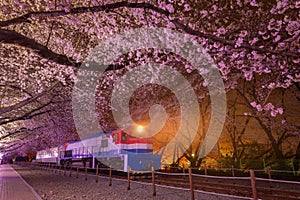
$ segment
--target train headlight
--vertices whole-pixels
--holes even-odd
[[[145,126],[139,125],[136,127],[137,132],[139,133],[143,133],[145,128],[143,127]]]

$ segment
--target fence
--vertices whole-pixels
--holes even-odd
[[[193,171],[199,174],[203,174],[208,175],[208,174],[212,175],[225,176],[249,176],[250,171],[249,169],[245,169],[235,168],[232,166],[229,168],[207,168],[205,165],[200,168],[193,168]],[[293,171],[283,170],[273,169],[269,166],[267,166],[263,169],[255,169],[254,172],[255,170],[257,176],[263,178],[268,178],[272,175],[275,179],[282,179],[287,180],[285,179],[294,180],[299,180],[300,182],[300,168],[299,171],[291,170]],[[182,172],[184,173],[186,169],[178,167],[173,167],[167,166],[169,167],[164,167],[163,171],[167,172]]]
[[[156,187],[158,186],[169,187],[184,190],[189,190],[191,200],[195,199],[194,192],[212,194],[220,196],[229,196],[244,199],[279,199],[292,200],[299,199],[300,195],[300,182],[294,181],[278,180],[272,179],[272,170],[267,167],[267,172],[268,178],[255,177],[257,172],[261,173],[263,170],[247,170],[248,176],[237,177],[235,173],[237,169],[231,168],[226,170],[231,170],[232,176],[214,176],[207,174],[209,173],[208,169],[204,170],[204,174],[199,174],[197,170],[189,168],[187,172],[184,170],[180,173],[165,172],[153,170],[145,173],[140,174],[140,176],[145,176],[144,174],[151,174],[146,176],[150,179],[139,179],[145,184],[152,185],[152,195],[156,197]],[[97,166],[95,170],[85,167],[78,167],[70,165],[58,166],[51,164],[26,163],[30,166],[28,167],[36,168],[64,175],[65,176],[73,176],[72,172],[76,172],[76,179],[80,174],[84,176],[85,181],[87,181],[89,176],[94,176],[95,182],[98,182],[100,171],[104,176],[108,176],[108,185],[112,187],[113,174],[117,178],[116,172],[111,169],[113,168],[101,168]],[[127,190],[130,190],[130,184],[133,178],[134,173],[129,168],[127,174]]]

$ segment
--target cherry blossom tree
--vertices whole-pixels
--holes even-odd
[[[166,0],[162,1],[104,1],[92,0],[88,1],[68,0],[36,1],[10,0],[0,2],[1,11],[0,16],[0,66],[0,84],[1,102],[0,106],[1,146],[3,150],[20,150],[19,146],[24,142],[24,138],[14,139],[17,134],[33,136],[28,139],[36,149],[47,147],[69,139],[76,138],[70,105],[70,97],[71,89],[76,79],[76,72],[88,54],[98,43],[119,32],[141,27],[167,27],[192,36],[212,57],[219,69],[228,92],[236,89],[251,112],[251,116],[255,118],[271,142],[272,148],[277,158],[282,157],[278,144],[278,140],[274,140],[274,127],[286,115],[283,103],[274,104],[271,97],[279,90],[292,91],[293,97],[299,105],[299,81],[300,77],[299,66],[300,59],[299,40],[300,29],[299,14],[300,1],[277,0],[271,1],[266,0],[210,1],[197,1],[191,2]],[[119,59],[108,67],[104,85],[112,85],[126,71],[138,63],[152,61],[168,64],[173,63],[174,57],[158,50],[148,50],[139,55],[140,50]],[[186,61],[180,61],[184,64],[173,67],[184,74],[192,84],[198,96],[199,101],[208,96],[207,91],[201,92],[204,86],[198,75],[194,75],[195,71]],[[109,104],[103,101],[98,105],[104,109],[98,111],[100,123],[107,128],[113,125],[110,113]],[[54,141],[41,145],[39,135]],[[109,95],[106,88],[100,86],[100,94]],[[287,127],[292,127],[297,123],[286,119]],[[151,87],[140,90],[145,93],[149,92]],[[294,135],[299,134],[298,128],[294,128]],[[68,129],[69,135],[64,134]],[[286,131],[284,135],[291,135]],[[295,140],[299,140],[296,135]],[[108,100],[107,96],[103,99]]]

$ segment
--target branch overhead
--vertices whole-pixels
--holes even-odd
[[[52,51],[46,47],[40,44],[33,39],[27,37],[15,31],[9,30],[0,29],[0,41],[3,43],[18,45],[27,48],[34,50],[37,54],[44,58],[48,59],[55,62],[59,64],[70,66],[80,66],[80,63],[76,63],[76,61],[71,58],[70,58],[65,55],[59,54]]]
[[[0,27],[3,27],[16,24],[23,23],[28,23],[32,17],[40,18],[41,17],[55,17],[68,15],[73,14],[80,14],[92,12],[108,12],[111,10],[113,10],[121,8],[140,8],[149,9],[161,14],[168,16],[170,14],[168,11],[155,6],[149,3],[130,3],[125,1],[121,1],[123,2],[120,2],[90,7],[82,7],[72,8],[68,11],[64,10],[59,10],[40,12],[31,12],[21,16],[9,20],[3,21],[0,22]]]
[[[0,27],[5,27],[11,25],[23,23],[28,23],[33,17],[36,18],[54,17],[71,15],[74,14],[78,14],[100,12],[107,12],[121,8],[128,8],[135,9],[139,8],[148,9],[167,17],[171,16],[168,10],[160,8],[150,3],[131,3],[124,1],[121,2],[101,5],[100,6],[84,7],[71,8],[70,10],[59,10],[39,12],[31,12],[21,16],[8,20],[4,21],[0,21]],[[175,19],[170,21],[176,28],[181,30],[186,33],[203,38],[208,39],[208,40],[233,47],[235,49],[245,49],[254,51],[265,54],[270,54],[285,57],[299,58],[300,54],[297,52],[282,51],[263,48],[248,44],[242,44],[236,48],[236,41],[225,39],[212,34],[209,34],[192,28],[188,25],[185,25],[181,20]],[[52,52],[44,46],[37,43],[35,41],[24,36],[16,35],[19,33],[13,32],[6,32],[3,30],[1,30],[0,34],[5,34],[0,37],[0,41],[5,43],[16,43],[22,46],[37,50],[39,55],[43,57],[54,61],[60,64],[71,66],[80,66],[80,63],[77,63],[73,60],[63,55],[56,54]],[[15,42],[7,37],[7,33],[12,35],[10,36],[15,38]],[[24,40],[24,42],[20,42],[20,40]],[[28,44],[32,42],[32,45]]]

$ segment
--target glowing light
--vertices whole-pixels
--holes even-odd
[[[194,157],[196,155],[194,153],[190,156]]]
[[[140,125],[139,124],[136,128],[136,129],[138,133],[142,133],[144,130],[144,126]]]

